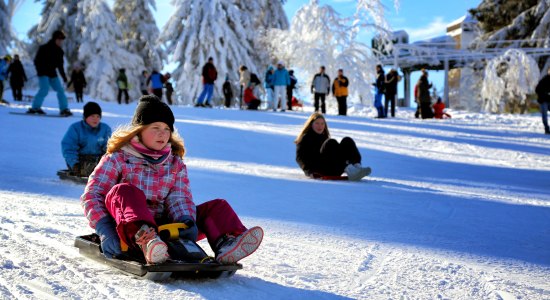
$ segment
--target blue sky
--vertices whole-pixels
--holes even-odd
[[[397,12],[393,0],[382,0],[386,7],[386,17],[393,30],[406,30],[409,35],[410,42],[440,36],[445,34],[447,24],[465,15],[468,9],[478,6],[481,0],[455,0],[451,1],[431,0],[401,0]],[[28,30],[39,21],[41,6],[32,0],[25,0],[14,16],[14,29],[20,38],[25,38]],[[352,15],[355,9],[356,0],[319,0],[321,5],[329,4],[343,15]],[[159,28],[164,25],[173,11],[170,0],[157,0],[157,10],[154,14]],[[310,0],[288,0],[284,7],[290,21],[300,7],[307,4]],[[442,90],[443,84],[443,72],[433,72],[430,76],[438,90]],[[365,34],[363,42],[370,46],[369,35]],[[416,82],[419,74],[413,74],[412,83]]]

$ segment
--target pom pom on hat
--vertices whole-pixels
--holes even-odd
[[[147,125],[156,122],[162,122],[166,124],[170,127],[171,131],[174,131],[174,127],[173,127],[175,120],[173,113],[168,105],[162,102],[157,96],[153,95],[146,95],[141,97],[135,111],[132,121],[132,125]]]

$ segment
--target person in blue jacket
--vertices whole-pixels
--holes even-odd
[[[153,71],[146,81],[147,85],[151,84],[151,87],[153,94],[157,96],[158,98],[162,100],[164,84],[166,80],[164,76],[156,70],[153,70]]]
[[[112,131],[110,127],[101,121],[102,111],[100,106],[94,102],[89,102],[84,105],[83,112],[83,120],[72,124],[64,136],[61,143],[63,156],[69,169],[73,175],[85,177],[90,175],[101,157],[106,151],[107,142],[111,135]]]
[[[282,61],[279,61],[276,69],[273,75],[274,95],[275,93],[274,100],[274,104],[273,111],[276,111],[280,102],[280,107],[282,112],[284,112],[287,105],[287,88],[290,84],[290,78],[289,74]]]

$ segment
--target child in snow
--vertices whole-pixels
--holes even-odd
[[[261,102],[254,94],[254,86],[250,86],[245,89],[243,97],[244,102],[247,106],[247,109],[252,110],[257,110]]]
[[[162,102],[154,95],[142,96],[134,114],[131,124],[114,132],[108,143],[107,151],[90,177],[84,193],[81,197],[81,203],[90,225],[101,238],[101,246],[106,257],[115,257],[121,254],[120,240],[132,248],[141,249],[147,262],[153,264],[162,263],[169,258],[167,246],[157,234],[157,225],[168,223],[195,223],[188,229],[180,232],[181,239],[198,240],[205,237],[216,254],[216,259],[222,263],[234,263],[253,253],[259,246],[263,237],[263,230],[259,227],[246,228],[226,200],[219,199],[213,200],[196,206],[192,199],[186,167],[183,161],[185,150],[183,141],[174,128],[174,116],[168,105]]]
[[[296,147],[296,161],[306,175],[315,178],[319,178],[325,176],[341,176],[342,173],[347,173],[349,180],[358,181],[372,172],[370,167],[363,168],[361,165],[361,156],[355,143],[350,137],[344,137],[340,143],[331,138],[325,118],[322,114],[315,112],[309,118],[295,141]]]
[[[89,102],[84,105],[83,112],[83,120],[72,124],[64,136],[61,143],[63,156],[70,171],[77,176],[88,177],[92,172],[102,155],[106,152],[107,142],[112,133],[111,129],[107,124],[100,122],[102,113],[101,107],[96,102]]]
[[[434,114],[434,118],[439,119],[444,119],[451,118],[451,115],[447,113],[444,112],[445,106],[445,105],[440,97],[439,96],[437,101],[433,106]]]

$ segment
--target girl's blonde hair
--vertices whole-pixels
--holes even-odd
[[[300,143],[305,135],[309,133],[309,132],[313,130],[312,127],[313,122],[317,120],[318,119],[323,119],[325,122],[325,129],[322,134],[326,136],[326,138],[330,138],[330,135],[328,127],[326,120],[322,114],[317,112],[314,112],[308,119],[305,123],[303,128],[298,136],[294,142],[296,144]]]
[[[107,145],[107,154],[111,154],[119,150],[124,146],[130,142],[132,138],[139,135],[146,127],[150,125],[135,125],[129,124],[118,127],[109,139]],[[185,149],[183,140],[176,131],[172,131],[168,142],[171,143],[172,153],[179,156],[179,157],[183,158],[185,154]]]

